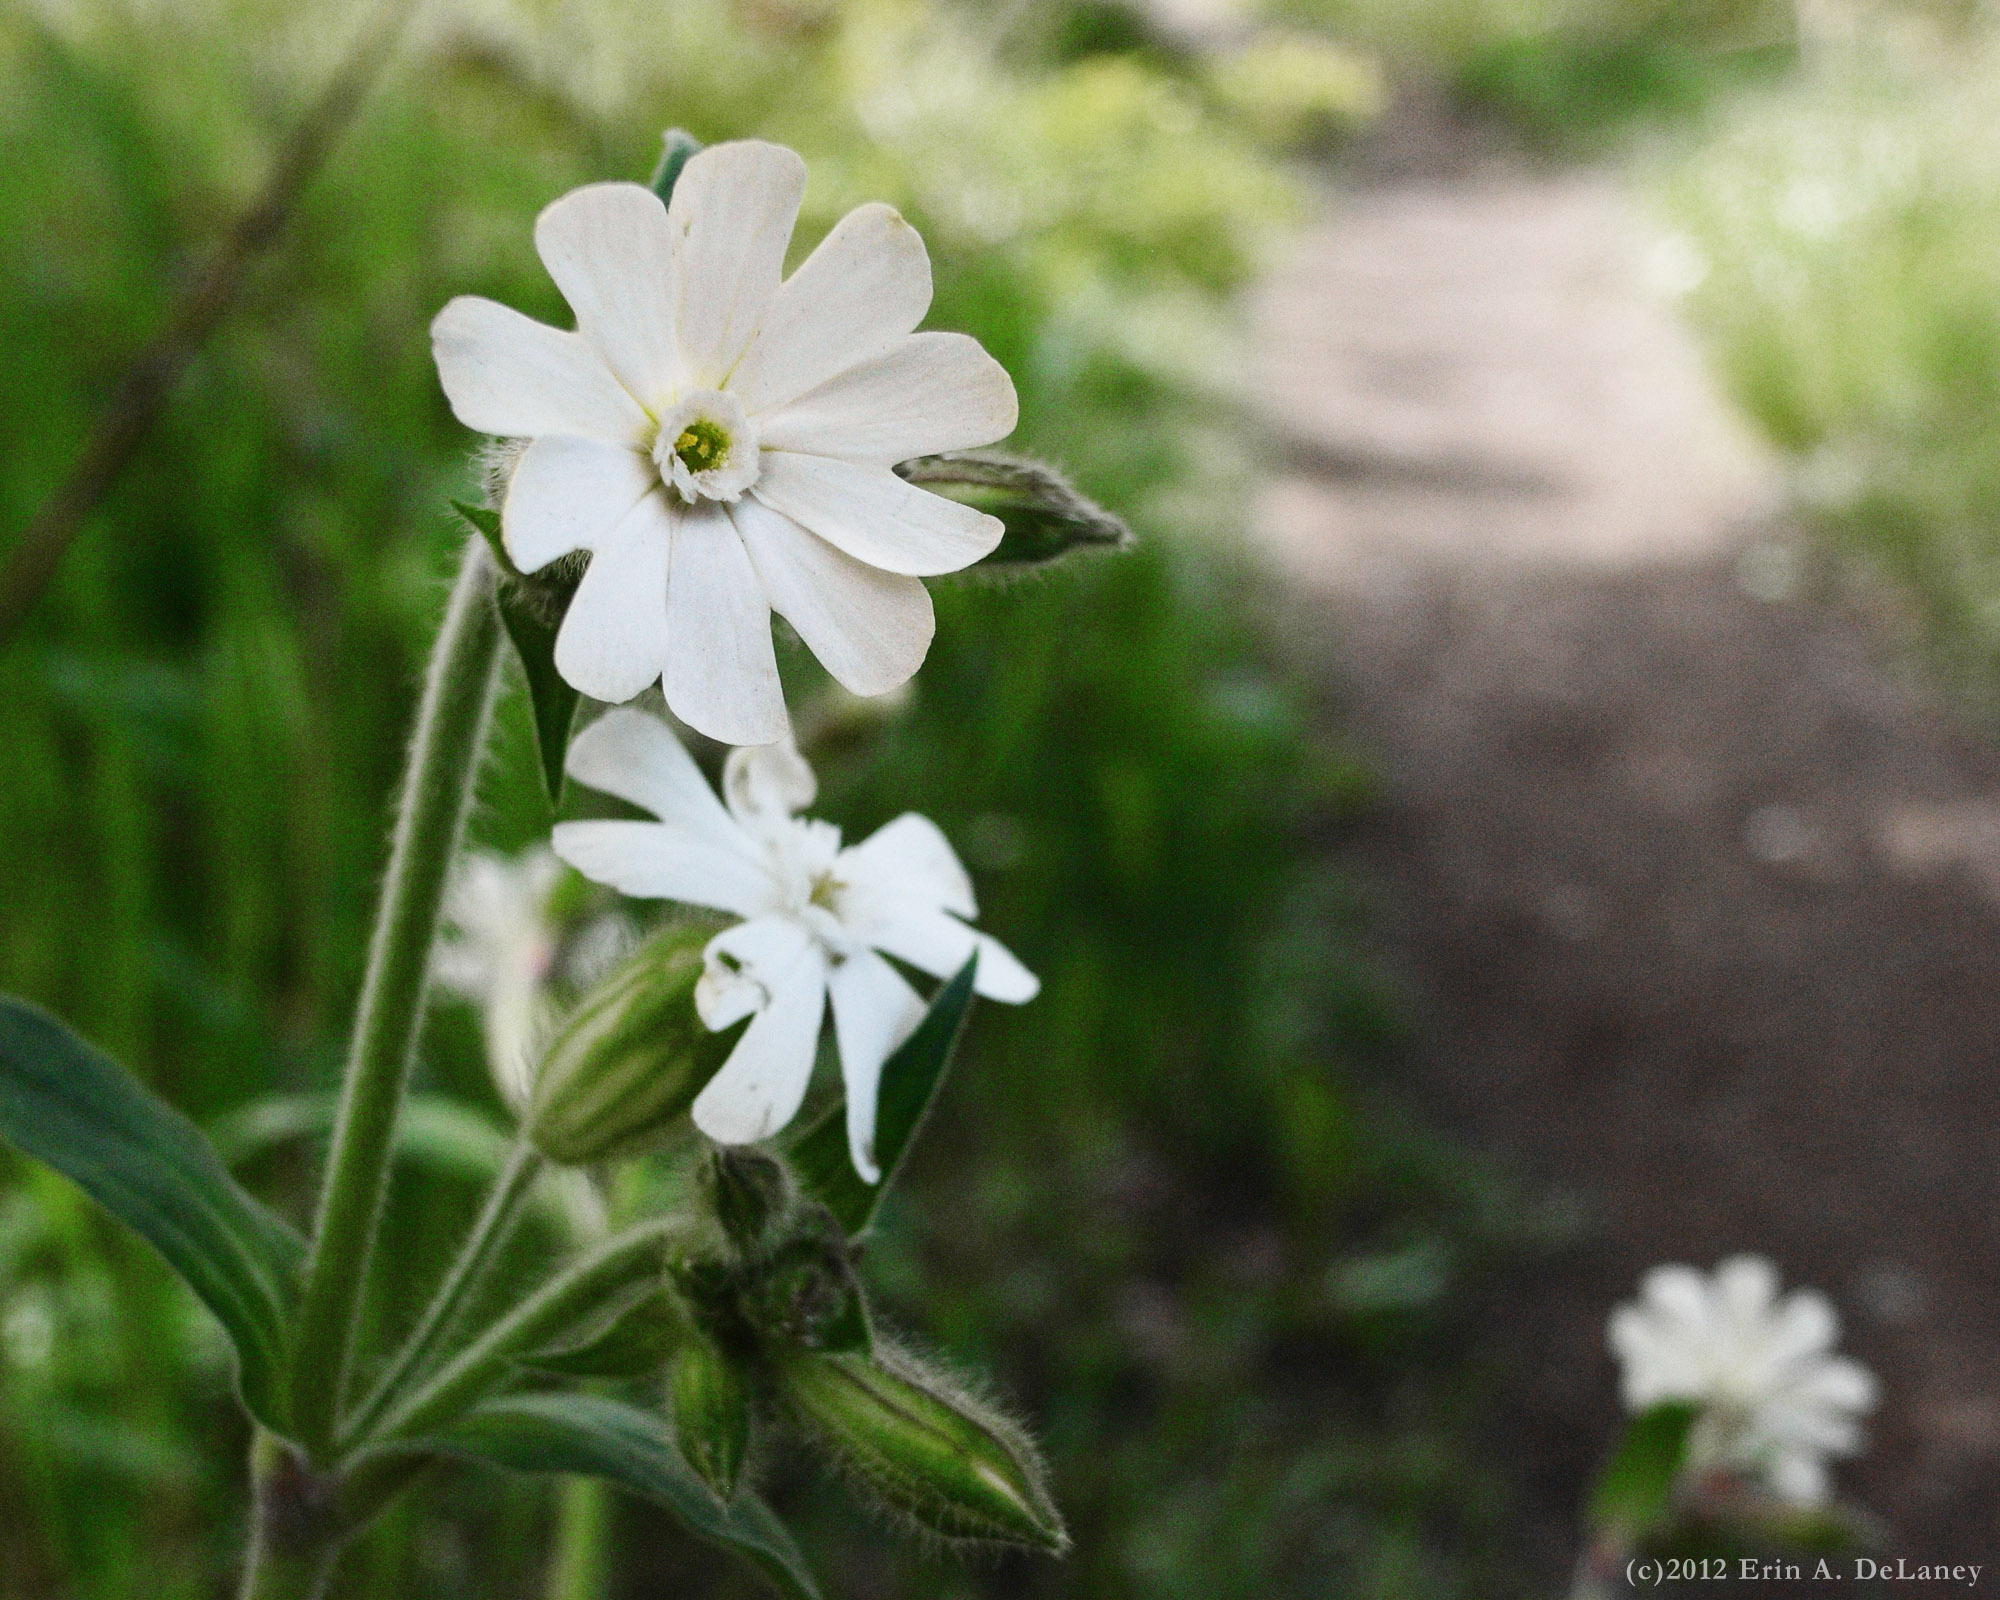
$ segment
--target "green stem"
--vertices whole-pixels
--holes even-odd
[[[322,1594],[343,1545],[347,1528],[340,1518],[336,1492],[328,1479],[316,1475],[274,1436],[260,1431],[252,1444],[253,1522],[240,1600],[314,1600]]]
[[[341,1430],[341,1453],[366,1440],[369,1431],[459,1324],[470,1298],[485,1280],[505,1244],[543,1166],[543,1158],[527,1140],[518,1138],[459,1254],[417,1326],[382,1375],[367,1401]]]
[[[601,1479],[567,1476],[559,1484],[556,1543],[546,1583],[545,1600],[604,1600],[609,1584],[609,1540],[612,1505],[608,1485]]]
[[[445,884],[469,808],[494,695],[502,632],[495,601],[493,563],[482,541],[469,540],[427,673],[347,1067],[293,1352],[292,1419],[295,1432],[316,1460],[328,1454],[351,1359],[357,1310],[384,1194],[393,1128],[405,1089]]]
[[[614,1236],[577,1258],[481,1335],[388,1416],[375,1432],[374,1441],[414,1440],[448,1423],[509,1378],[517,1361],[543,1350],[585,1322],[623,1290],[663,1270],[665,1241],[685,1224],[674,1218],[655,1218]]]

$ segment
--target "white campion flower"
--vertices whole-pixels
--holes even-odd
[[[551,1019],[547,985],[558,954],[559,938],[547,908],[563,869],[560,860],[544,846],[511,859],[480,851],[461,858],[445,898],[444,917],[450,931],[437,943],[432,972],[441,984],[475,1003],[480,1010],[489,1068],[504,1102],[517,1113],[525,1106],[533,1083],[537,1053]]]
[[[537,251],[577,317],[577,332],[558,331],[478,296],[453,299],[432,324],[435,363],[456,417],[482,433],[529,439],[500,507],[504,546],[519,569],[532,572],[575,550],[592,554],[554,647],[561,676],[587,696],[622,703],[657,679],[674,714],[704,734],[734,746],[775,742],[789,731],[769,625],[773,609],[788,621],[838,682],[864,696],[904,683],[924,660],[935,622],[922,577],[959,570],[991,552],[1004,532],[997,519],[904,482],[890,468],[917,455],[996,442],[1014,428],[1018,405],[1009,376],[969,335],[914,331],[932,299],[929,259],[917,232],[886,204],[863,205],[845,217],[788,280],[780,274],[807,177],[802,159],[779,145],[748,141],[715,145],[689,159],[667,205],[638,183],[591,184],[550,204],[535,224]]]
[[[657,821],[569,821],[554,829],[555,852],[587,876],[634,897],[670,899],[743,918],[710,941],[695,1004],[713,1032],[753,1018],[724,1065],[693,1102],[692,1119],[707,1135],[726,1145],[761,1141],[787,1126],[803,1102],[829,1000],[845,1089],[850,1150],[856,1170],[871,1184],[881,1176],[873,1151],[879,1079],[884,1062],[921,1019],[926,1004],[883,955],[936,975],[951,976],[977,949],[976,993],[1012,1004],[1033,999],[1040,983],[1002,944],[967,925],[977,912],[971,882],[943,833],[926,818],[907,812],[853,847],[843,848],[837,826],[797,815],[816,795],[815,775],[790,741],[734,750],[726,761],[721,802],[669,727],[651,715],[624,709],[608,713],[575,738],[567,767],[577,781],[646,809]]]
[[[1839,1332],[1837,1315],[1823,1294],[1805,1288],[1779,1298],[1777,1270],[1762,1257],[1739,1256],[1723,1262],[1711,1277],[1683,1264],[1655,1267],[1642,1278],[1640,1299],[1615,1309],[1608,1325],[1608,1345],[1623,1365],[1623,1400],[1634,1413],[1665,1401],[1687,1401],[1701,1408],[1689,1442],[1688,1469],[1697,1472],[1724,1470],[1761,1478],[1773,1493],[1794,1503],[1818,1504],[1829,1492],[1826,1458],[1856,1453],[1863,1443],[1859,1421],[1876,1403],[1877,1383],[1866,1367],[1832,1353]]]

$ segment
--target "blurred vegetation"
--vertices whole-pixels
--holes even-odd
[[[1290,138],[1150,34],[1121,39],[1096,7],[991,10],[916,0],[496,3],[435,11],[0,665],[0,985],[49,1004],[206,1122],[334,1081],[415,680],[458,538],[446,499],[470,490],[469,445],[437,394],[424,328],[450,294],[476,291],[566,321],[529,244],[535,210],[577,182],[648,171],[663,126],[789,141],[812,165],[801,249],[853,203],[887,197],[921,227],[938,269],[933,324],[974,331],[1017,376],[1023,448],[1048,454],[1136,525],[1140,550],[1005,588],[941,583],[939,641],[907,704],[880,718],[819,701],[827,812],[857,834],[913,804],[937,817],[978,871],[989,925],[1047,979],[1035,1007],[986,1009],[868,1270],[907,1329],[995,1379],[1042,1427],[1079,1547],[1069,1564],[964,1562],[887,1542],[834,1484],[778,1484],[835,1595],[1500,1596],[1519,1591],[1498,1479],[1477,1464],[1480,1377],[1464,1355],[1497,1266],[1539,1239],[1533,1208],[1394,1112],[1372,1063],[1395,1023],[1345,947],[1354,911],[1326,851],[1366,781],[1272,662],[1264,627],[1277,602],[1230,551],[1257,445],[1242,410],[1229,301],[1302,201],[1265,140]],[[0,528],[19,528],[338,50],[341,28],[276,0],[127,6],[78,0],[0,22]],[[162,1269],[54,1178],[0,1158],[0,1596],[169,1600],[226,1593],[241,1512],[241,1439],[219,1341]],[[347,1565],[347,1595],[537,1594],[551,1497],[467,1475],[398,1513]],[[452,1162],[410,1163],[397,1179],[385,1324],[400,1320],[478,1195]],[[520,687],[510,685],[474,831],[483,846],[518,850],[548,829]],[[662,1522],[619,1508],[615,1593],[747,1594]],[[425,1041],[421,1086],[500,1120],[469,1016],[443,1004]],[[297,1216],[309,1205],[310,1152],[292,1143],[249,1157],[245,1176]],[[817,691],[809,657],[789,651],[796,704]]]
[[[1736,108],[1663,175],[1664,210],[1681,232],[1690,307],[1731,394],[1794,464],[1804,514],[1836,547],[1888,575],[1906,596],[1946,677],[1991,710],[2000,694],[2000,257],[1993,245],[2000,232],[2000,42],[1975,21],[1902,11],[1827,39],[1795,79]]]

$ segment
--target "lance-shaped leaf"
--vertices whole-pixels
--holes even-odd
[[[819,1587],[786,1528],[757,1495],[741,1488],[725,1507],[682,1459],[667,1421],[652,1412],[596,1395],[542,1392],[487,1401],[443,1433],[417,1441],[418,1448],[497,1465],[517,1472],[578,1474],[606,1479],[672,1512],[689,1532],[744,1559],[791,1600],[819,1600]]]
[[[868,1229],[917,1132],[952,1059],[971,1008],[977,953],[939,990],[915,1030],[884,1064],[879,1084],[875,1152],[882,1176],[876,1186],[865,1183],[853,1169],[845,1129],[845,1104],[835,1103],[787,1151],[806,1194],[824,1203],[851,1237]]]
[[[1700,1408],[1686,1402],[1668,1401],[1651,1407],[1632,1418],[1593,1487],[1589,1504],[1589,1524],[1595,1532],[1617,1543],[1628,1544],[1643,1537],[1668,1517],[1687,1452],[1688,1438]]]
[[[1125,549],[1133,538],[1125,522],[1077,491],[1061,474],[1048,465],[996,451],[962,451],[916,458],[899,464],[894,470],[906,480],[1000,518],[1006,529],[1001,543],[977,565],[983,567],[1014,567],[1043,564],[1078,551]]]
[[[663,137],[662,154],[649,185],[664,203],[670,203],[673,191],[688,160],[704,147],[686,130],[676,127],[667,130]]]
[[[532,1357],[525,1364],[544,1371],[569,1377],[622,1379],[647,1377],[663,1371],[686,1335],[684,1319],[665,1288],[644,1288],[598,1328],[561,1347]]]
[[[581,695],[556,670],[554,655],[556,638],[572,585],[556,580],[518,574],[505,550],[498,512],[454,500],[453,508],[488,541],[503,574],[496,592],[501,618],[522,665],[530,699],[545,785],[552,804],[560,803],[564,781],[564,761]]]
[[[51,1016],[18,1000],[0,999],[0,1137],[71,1178],[103,1207],[148,1239],[222,1323],[237,1351],[241,1397],[254,1416],[281,1434],[285,1429],[282,1371],[304,1245],[288,1226],[236,1184],[201,1131],[127,1072]]]

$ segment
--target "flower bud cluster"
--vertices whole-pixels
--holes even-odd
[[[705,1242],[674,1259],[668,1271],[687,1326],[668,1384],[680,1449],[691,1468],[725,1501],[733,1493],[751,1453],[756,1416],[774,1412],[796,1423],[870,1497],[932,1536],[1016,1543],[1059,1552],[1068,1542],[1034,1449],[1016,1424],[875,1334],[848,1239],[826,1206],[801,1196],[784,1160],[766,1152],[717,1146],[703,1167],[702,1190],[717,1227]]]

